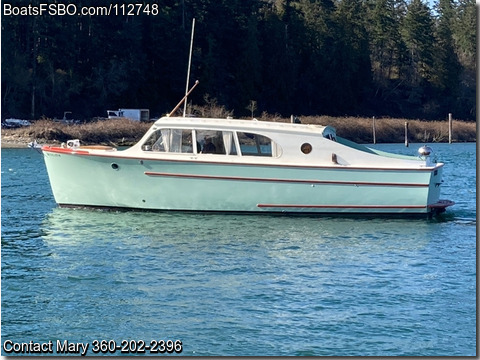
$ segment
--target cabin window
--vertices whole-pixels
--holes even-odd
[[[229,131],[205,130],[196,130],[197,152],[204,154],[215,154],[232,155],[236,155],[237,152],[233,135],[233,132]]]
[[[237,135],[242,155],[245,156],[260,156],[277,157],[281,155],[281,147],[269,138],[265,136],[257,134],[241,132],[237,132]]]
[[[193,153],[192,134],[192,130],[180,129],[159,129],[154,132],[147,140],[143,145],[142,149],[146,151],[166,152],[183,153]]]
[[[210,130],[197,130],[196,132],[197,144],[198,152],[205,154],[225,154],[225,150],[223,138],[222,131]]]

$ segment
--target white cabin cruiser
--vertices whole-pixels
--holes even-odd
[[[103,146],[81,146],[78,140],[73,140],[62,146],[43,146],[42,150],[55,200],[60,206],[197,211],[264,213],[293,213],[387,215],[429,215],[443,211],[454,202],[440,199],[443,163],[437,163],[432,159],[431,148],[422,147],[419,157],[398,155],[379,151],[347,140],[337,136],[334,128],[326,126],[246,120],[176,117],[164,117],[157,120],[137,144],[124,150]]]

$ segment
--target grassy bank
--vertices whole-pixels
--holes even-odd
[[[50,120],[38,120],[33,122],[31,126],[13,129],[2,129],[2,147],[15,147],[21,144],[25,144],[36,139],[39,144],[59,144],[71,139],[79,139],[83,145],[98,144],[119,146],[130,145],[138,141],[152,124],[145,122],[137,122],[126,119],[118,119],[116,120],[107,120],[90,122],[82,124],[67,124]]]
[[[408,138],[409,142],[431,143],[436,142],[448,142],[449,138],[448,120],[440,121],[433,121],[415,120],[384,118],[375,120],[375,134],[377,143],[400,143],[405,141],[405,123],[408,122]],[[359,143],[373,143],[373,118],[366,118],[344,117],[346,118],[320,116],[322,117],[310,117],[302,118],[302,123],[308,123],[330,125],[337,129],[337,135]],[[452,142],[476,142],[476,122],[468,122],[457,120],[453,120],[452,125]]]
[[[28,127],[13,129],[2,129],[2,147],[26,146],[27,143],[36,139],[39,144],[45,143],[52,144],[65,142],[70,139],[80,139],[82,144],[99,144],[119,146],[130,145],[138,141],[152,124],[132,121],[125,119],[105,120],[73,125],[64,124],[50,120],[38,120]],[[448,142],[448,121],[429,121],[398,119],[389,119],[376,119],[376,143],[393,143],[405,141],[404,134],[405,122],[408,122],[409,142],[431,143],[436,142]],[[373,143],[373,118],[337,117],[317,116],[319,117],[301,117],[301,122],[305,124],[315,124],[330,125],[337,129],[337,135],[359,143]],[[452,142],[476,142],[476,123],[453,120]],[[289,122],[290,119],[271,116],[265,116],[257,119],[262,120],[282,122]]]

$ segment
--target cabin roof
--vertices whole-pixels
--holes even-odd
[[[265,121],[255,120],[257,119],[249,120],[236,119],[214,118],[178,117],[163,117],[155,122],[155,127],[175,126],[193,128],[205,128],[214,127],[222,129],[240,130],[249,131],[247,130],[258,131],[260,130],[273,131],[307,133],[328,134],[335,134],[335,129],[330,126],[311,124],[303,124]]]

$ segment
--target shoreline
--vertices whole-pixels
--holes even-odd
[[[42,145],[47,144],[58,145],[71,139],[79,139],[82,144],[87,145],[130,146],[138,142],[153,123],[133,121],[126,119],[106,120],[74,125],[70,125],[49,120],[37,120],[31,126],[12,129],[1,129],[1,148],[28,148],[28,143],[35,140]],[[301,118],[302,124],[319,124],[335,128],[338,136],[360,144],[405,143],[405,127],[408,122],[408,143],[449,143],[449,121],[429,121],[385,118],[375,120],[375,140],[374,142],[373,122],[371,118],[339,117],[318,116]],[[477,142],[476,122],[469,122],[458,120],[453,120],[451,137],[452,143]],[[290,119],[275,117],[265,117],[258,120],[281,122],[290,122]]]
[[[7,140],[2,137],[1,140],[1,149],[16,148],[28,148],[28,143],[32,141],[31,140],[27,141],[24,140],[26,139],[12,140]]]

